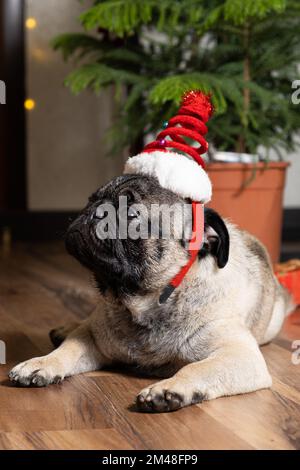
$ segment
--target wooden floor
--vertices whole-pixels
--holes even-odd
[[[274,380],[273,388],[242,396],[218,399],[168,414],[139,414],[130,406],[139,390],[152,381],[131,376],[124,372],[100,371],[69,378],[61,384],[42,389],[34,388],[29,389],[12,387],[7,378],[7,372],[15,364],[28,358],[49,352],[52,348],[47,334],[50,329],[73,319],[84,318],[92,311],[96,298],[87,273],[64,253],[63,246],[55,244],[39,245],[18,245],[13,247],[12,253],[2,253],[0,263],[0,339],[6,342],[7,364],[1,366],[0,382],[0,449],[275,449],[300,449],[300,365],[293,365],[291,361],[291,341],[300,338],[300,312],[293,314],[287,321],[279,338],[262,349]]]

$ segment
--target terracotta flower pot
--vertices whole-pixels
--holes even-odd
[[[285,181],[286,170],[289,165],[287,162],[271,162],[267,164],[261,163],[252,164],[236,163],[208,163],[207,169],[213,185],[213,195],[212,200],[209,206],[218,211],[221,215],[230,219],[241,228],[247,230],[258,238],[267,248],[274,264],[279,260],[280,252],[282,221],[282,206],[283,192]],[[251,183],[244,187],[245,182],[250,179],[254,166],[256,169],[256,174]]]

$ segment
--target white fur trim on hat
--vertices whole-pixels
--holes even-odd
[[[212,193],[212,186],[209,177],[202,167],[192,160],[181,154],[173,152],[164,152],[159,150],[151,152],[144,152],[128,159],[125,165],[124,173],[129,174],[135,173],[145,175],[157,177],[161,186],[174,192],[185,198],[189,198],[195,201],[199,201],[205,203],[210,201]]]

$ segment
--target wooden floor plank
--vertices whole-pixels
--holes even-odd
[[[250,449],[251,446],[221,424],[217,422],[205,412],[205,404],[203,409],[188,407],[175,413],[163,414],[142,414],[137,412],[132,405],[136,395],[141,389],[153,381],[146,379],[138,379],[118,375],[114,377],[99,378],[93,377],[99,388],[99,392],[103,398],[103,407],[100,412],[108,414],[112,424],[121,434],[126,429],[130,428],[130,432],[140,439],[145,449]]]
[[[300,407],[290,400],[284,399],[278,394],[272,390],[262,390],[257,392],[245,395],[222,398],[205,403],[205,411],[221,423],[226,423],[226,426],[244,439],[256,449],[286,449],[291,450],[300,448],[299,434],[300,426]]]
[[[21,433],[18,432],[0,433],[0,449],[4,449],[11,448],[19,450],[105,450],[126,449],[130,451],[131,447],[125,439],[121,437],[119,433],[114,429],[110,429],[102,430],[96,429],[94,430],[69,431],[65,430],[52,432],[54,431],[27,432]]]
[[[2,381],[0,388],[0,430],[7,430],[12,431],[16,429],[24,431],[28,430],[37,431],[45,429],[53,430],[95,428],[105,428],[109,427],[109,423],[100,411],[100,406],[102,398],[92,380],[81,376],[68,379],[62,384],[55,384],[45,388],[21,388],[12,386],[8,381]],[[49,423],[47,425],[39,418],[47,415]],[[9,420],[15,412],[15,421]],[[30,416],[31,411],[31,420],[26,422],[25,418]],[[49,420],[52,415],[52,422]]]
[[[13,258],[5,261],[0,272],[0,282],[4,287],[5,283],[9,283],[13,272],[14,284],[19,285],[18,279],[26,279],[22,290],[25,291],[26,287],[26,282],[36,283],[36,287],[39,291],[46,292],[48,297],[56,298],[62,304],[63,308],[68,310],[80,318],[85,318],[93,309],[97,301],[97,295],[96,291],[93,287],[89,276],[86,271],[82,271],[82,279],[77,275],[64,271],[52,266],[36,256],[17,250]],[[7,289],[11,289],[12,285],[8,284]]]
[[[295,389],[300,390],[300,364],[296,365],[292,363],[292,349],[288,350],[272,343],[263,348],[263,353],[270,371],[272,377],[278,379],[288,385],[295,388]]]

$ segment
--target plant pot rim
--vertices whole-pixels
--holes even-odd
[[[241,163],[219,162],[207,162],[206,166],[208,170],[226,171],[239,170],[237,171],[244,170],[254,169],[259,170],[268,170],[273,169],[284,170],[292,164],[286,161],[278,161],[280,162],[272,161],[267,162],[247,163]]]

